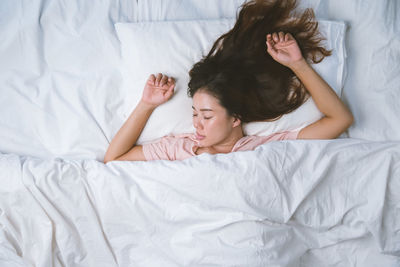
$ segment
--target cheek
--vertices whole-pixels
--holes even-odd
[[[218,136],[225,135],[228,131],[229,133],[229,128],[227,124],[226,120],[218,119],[212,119],[204,122],[204,129],[208,134],[210,136]]]
[[[211,134],[217,130],[218,126],[218,121],[216,120],[211,119],[209,120],[204,120],[203,125],[205,131],[209,133],[207,134]]]

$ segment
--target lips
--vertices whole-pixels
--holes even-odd
[[[202,135],[201,135],[196,132],[195,134],[195,138],[198,140],[202,140],[206,137]]]

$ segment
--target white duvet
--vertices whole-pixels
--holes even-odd
[[[400,143],[367,142],[354,139],[340,140],[307,142],[299,140],[274,142],[261,146],[254,151],[215,155],[203,155],[183,161],[129,162],[111,162],[106,165],[93,160],[44,160],[8,155],[0,155],[0,266],[269,266],[398,266],[400,253],[400,196],[397,191],[400,186]],[[316,251],[318,255],[327,255],[324,259],[312,256]]]
[[[399,107],[400,89],[399,0],[374,1],[316,0],[301,1],[301,5],[314,7],[320,19],[345,21],[349,27],[347,39],[348,69],[342,97],[353,113],[356,121],[349,130],[350,139],[281,141],[266,144],[253,151],[221,155],[203,155],[180,162],[111,162],[105,165],[101,161],[111,139],[122,124],[126,92],[121,91],[120,46],[113,23],[142,21],[232,18],[242,0],[123,0],[85,1],[37,0],[27,1],[1,0],[0,8],[0,267],[29,266],[45,267],[56,266],[81,267],[116,266],[329,266],[400,267],[400,138]]]

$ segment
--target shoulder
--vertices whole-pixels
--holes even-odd
[[[298,130],[290,130],[277,132],[267,136],[263,137],[264,138],[271,141],[276,140],[292,140],[297,139],[300,129],[296,129]]]
[[[191,154],[192,148],[195,144],[194,137],[193,139],[193,134],[181,134],[177,135],[171,135],[165,136],[154,141],[143,145],[143,151],[145,155],[147,160],[154,159],[160,159],[173,160],[185,158]]]
[[[244,142],[255,141],[265,142],[269,141],[282,140],[292,140],[297,139],[300,129],[296,129],[298,130],[292,130],[282,131],[270,134],[271,135],[262,136],[250,135],[243,138],[242,138]]]
[[[174,135],[174,134],[167,135],[151,141],[144,143],[143,145],[163,144],[175,144],[185,142],[190,142],[195,140],[193,136],[193,134],[186,133],[184,134],[178,134]]]
[[[298,134],[300,130],[294,130],[292,131],[286,131],[274,133],[266,136],[257,136],[253,135],[245,136],[238,141],[235,145],[232,151],[247,150],[252,150],[256,148],[258,146],[266,143],[269,142],[281,140],[292,140],[297,139]]]

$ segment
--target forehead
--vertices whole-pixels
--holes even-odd
[[[214,111],[225,110],[219,103],[218,99],[210,94],[203,91],[199,91],[194,94],[193,99],[193,108],[197,110],[204,109],[211,109]]]

